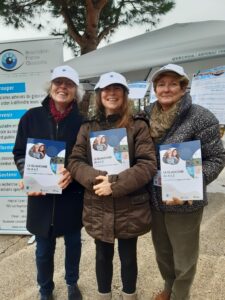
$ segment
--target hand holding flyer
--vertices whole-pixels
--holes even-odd
[[[197,140],[195,141],[184,142],[179,144],[175,144],[161,145],[160,148],[161,181],[162,185],[162,201],[172,200],[173,198],[177,198],[184,201],[189,200],[203,200],[203,184],[202,169],[201,150],[200,141]]]
[[[46,193],[61,194],[63,189],[59,185],[61,175],[60,174],[64,167],[65,153],[65,143],[60,141],[46,140],[38,139],[34,139],[28,138],[26,152],[24,172],[24,184],[26,192],[37,192]]]

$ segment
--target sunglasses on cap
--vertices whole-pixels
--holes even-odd
[[[63,83],[66,87],[70,88],[75,87],[75,83],[69,79],[63,78],[57,78],[52,81],[54,85],[59,86],[61,86]]]

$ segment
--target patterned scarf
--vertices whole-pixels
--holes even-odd
[[[66,109],[63,113],[59,112],[56,108],[55,104],[52,98],[50,100],[50,110],[51,114],[53,117],[56,123],[60,122],[62,120],[69,114],[72,109],[73,105],[73,102],[71,102],[71,103]]]
[[[166,132],[172,125],[178,112],[181,100],[180,100],[174,104],[171,108],[165,111],[162,110],[161,106],[157,101],[153,107],[150,118],[150,133],[154,141],[154,142],[158,143],[161,138],[163,137]]]

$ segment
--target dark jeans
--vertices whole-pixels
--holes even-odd
[[[123,287],[123,292],[130,294],[134,293],[136,289],[137,273],[137,238],[130,239],[118,239],[118,248],[121,265],[121,276]],[[111,287],[113,274],[113,264],[114,248],[114,244],[103,242],[95,239],[96,247],[96,272],[98,287],[98,291],[101,293],[108,293],[111,291]]]
[[[37,281],[40,287],[40,294],[47,295],[51,294],[54,288],[53,276],[54,270],[54,257],[56,241],[56,238],[53,237],[47,238],[36,236],[36,254],[37,276]],[[65,249],[65,280],[68,285],[72,285],[76,283],[79,277],[79,265],[81,253],[81,234],[79,229],[76,233],[68,234],[64,235]]]

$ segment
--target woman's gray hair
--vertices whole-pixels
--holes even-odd
[[[77,102],[77,103],[81,102],[85,93],[85,89],[84,91],[82,84],[78,85],[80,86],[76,86],[76,93],[75,98]],[[46,83],[44,89],[47,93],[49,96],[50,94],[51,88],[52,82],[53,81],[50,81]]]

